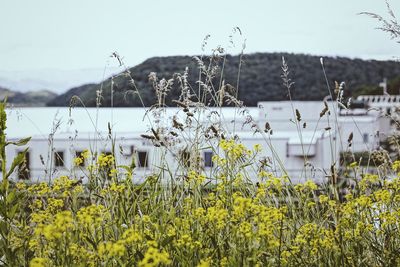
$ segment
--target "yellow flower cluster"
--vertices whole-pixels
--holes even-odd
[[[219,146],[226,154],[228,158],[230,158],[234,160],[237,160],[243,157],[245,157],[251,154],[253,152],[252,151],[247,149],[243,144],[239,143],[239,144],[234,141],[236,140],[230,139],[228,140],[224,139],[220,141]]]
[[[109,242],[104,242],[99,245],[98,248],[98,253],[101,258],[121,257],[125,254],[126,250],[126,248],[123,241],[112,242],[108,241]]]
[[[22,195],[21,208],[10,212],[16,212],[8,240],[19,266],[118,266],[276,266],[356,266],[364,262],[372,266],[400,266],[400,260],[396,255],[400,238],[400,178],[384,177],[380,174],[364,174],[348,184],[336,189],[335,185],[321,186],[310,180],[293,186],[287,176],[277,177],[264,165],[251,166],[258,163],[257,152],[262,148],[256,146],[253,153],[231,140],[222,140],[219,145],[224,155],[214,157],[217,165],[209,183],[201,170],[191,170],[184,174],[185,180],[164,185],[155,174],[146,183],[135,185],[131,180],[103,179],[115,165],[113,158],[105,155],[99,157],[91,174],[95,180],[88,179],[90,183],[83,186],[79,181],[63,176],[56,179],[52,184],[40,183],[29,186],[22,183],[16,185],[16,195]],[[247,169],[252,169],[260,178],[257,183],[249,183]],[[397,171],[397,167],[395,162],[392,167]],[[102,179],[96,179],[101,173]]]
[[[81,166],[85,161],[87,159],[90,157],[90,152],[87,150],[85,150],[81,152],[80,155],[75,158],[74,159],[73,161],[75,166]]]
[[[206,178],[204,174],[201,174],[192,170],[188,173],[186,181],[187,182],[189,183],[193,181],[195,185],[199,185],[203,184]]]
[[[109,219],[110,217],[109,213],[103,205],[95,205],[93,204],[89,206],[81,208],[77,213],[77,222],[84,226],[85,227],[90,227],[88,228],[96,227],[100,226],[103,222]]]
[[[100,167],[111,167],[115,164],[114,163],[115,160],[113,155],[107,155],[103,153],[102,153],[98,156],[97,163]]]
[[[170,258],[168,253],[164,251],[160,251],[156,248],[152,246],[150,246],[146,252],[143,258],[139,263],[138,267],[156,267],[162,265],[169,265],[171,262]]]

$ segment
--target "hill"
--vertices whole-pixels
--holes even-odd
[[[7,98],[7,102],[16,106],[44,106],[51,100],[57,96],[57,94],[47,90],[34,91],[30,91],[25,93],[20,92],[11,90],[6,88],[0,87],[0,101],[3,101],[6,96]]]
[[[257,53],[244,55],[242,61],[243,62],[240,73],[239,98],[248,106],[255,106],[258,101],[288,100],[287,90],[283,87],[281,76],[282,56],[284,56],[289,66],[291,79],[295,83],[291,93],[293,100],[322,100],[328,93],[324,76],[321,68],[320,57],[300,54],[274,53]],[[334,81],[346,82],[345,94],[349,96],[357,92],[362,92],[362,88],[371,85],[375,86],[385,78],[394,79],[400,75],[400,64],[394,61],[384,61],[353,59],[338,57],[325,57],[324,62],[330,86],[334,87]],[[193,57],[187,56],[173,56],[169,57],[159,57],[151,58],[134,67],[130,68],[130,72],[134,79],[145,106],[150,106],[156,102],[156,97],[152,85],[148,80],[150,72],[156,72],[158,77],[169,79],[176,73],[183,73],[185,67],[189,67],[188,79],[193,89],[198,87],[197,82],[199,75],[199,69]],[[73,94],[80,97],[86,106],[96,106],[96,91],[100,89],[102,83],[86,85],[74,88],[48,102],[48,106],[67,106]],[[126,75],[119,75],[114,78],[114,91],[113,100],[114,106],[142,106],[141,101],[136,94],[126,94],[132,87]],[[227,55],[223,78],[226,82],[236,87],[239,62],[239,56],[233,56]],[[103,97],[101,101],[101,106],[111,106],[110,89],[112,79],[108,79],[103,82]],[[166,99],[167,105],[175,106],[170,100],[178,98],[181,92],[175,75],[174,83]],[[220,61],[214,85],[218,85],[222,63]]]

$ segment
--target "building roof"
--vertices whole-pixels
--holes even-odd
[[[36,107],[34,108],[13,108],[5,110],[8,117],[6,131],[8,138],[20,138],[30,136],[41,137],[47,139],[49,134],[53,133],[55,128],[57,135],[62,134],[65,136],[72,135],[76,133],[92,133],[96,132],[103,133],[108,133],[108,122],[114,133],[143,133],[154,125],[156,119],[153,115],[154,110],[145,113],[149,109],[139,108],[76,108],[70,109],[67,107]],[[208,109],[207,114],[213,114],[211,118],[202,115],[199,119],[208,121],[210,119],[214,121],[221,120],[232,124],[233,119],[238,124],[242,124],[246,119],[239,109],[233,108],[224,108],[220,109]],[[174,115],[183,120],[185,116],[181,108],[167,108],[165,112],[165,117],[171,120]],[[248,108],[248,113],[245,113],[256,119],[258,118],[258,108]],[[222,116],[217,116],[210,111],[222,112]]]
[[[267,138],[273,140],[282,139],[286,139],[289,144],[315,144],[320,138],[326,137],[330,135],[329,131],[319,130],[321,131],[314,131],[309,130],[305,131],[302,131],[300,136],[297,131],[274,131],[273,134],[265,134],[250,132],[249,131],[243,132],[238,132],[237,135],[241,140],[256,139],[254,140]]]

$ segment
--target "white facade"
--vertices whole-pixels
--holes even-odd
[[[327,112],[321,117],[320,113],[325,107],[324,103],[311,101],[283,101],[279,102],[260,102],[258,107],[241,110],[232,108],[210,109],[201,114],[197,113],[190,119],[194,125],[198,123],[205,128],[212,125],[223,130],[231,136],[238,136],[242,143],[250,148],[259,143],[263,148],[258,160],[266,158],[270,161],[271,171],[278,175],[288,174],[293,182],[299,182],[311,178],[321,183],[329,173],[331,165],[338,164],[340,151],[369,151],[378,147],[380,135],[376,131],[384,132],[389,127],[379,112],[359,113],[339,110],[332,102],[327,103],[331,114]],[[50,180],[61,175],[73,175],[86,181],[85,173],[73,164],[73,158],[81,151],[88,149],[96,153],[109,153],[112,149],[112,143],[108,136],[108,128],[111,127],[118,165],[129,165],[134,157],[137,166],[134,177],[138,183],[147,175],[163,167],[159,165],[163,149],[153,146],[152,142],[140,136],[145,133],[160,126],[167,128],[171,126],[173,117],[182,122],[188,118],[180,109],[171,108],[160,111],[151,111],[147,113],[143,108],[104,108],[100,109],[90,108],[75,108],[71,110],[67,108],[20,108],[8,110],[7,133],[9,139],[15,140],[23,137],[32,136],[29,146],[29,160],[30,180],[33,182]],[[173,175],[179,174],[178,154],[185,149],[190,151],[190,136],[196,133],[190,131],[186,135],[186,143],[176,140],[177,145],[166,154],[165,161]],[[204,152],[200,156],[203,160],[203,167],[208,176],[215,170],[210,166],[211,146],[216,148],[216,144],[204,144]],[[7,150],[7,157],[11,159],[24,148],[9,146]],[[62,153],[63,165],[56,161],[54,152]],[[352,147],[348,147],[347,141],[351,131],[353,135]],[[264,132],[267,121],[272,131]],[[147,156],[146,166],[138,166],[143,160]],[[296,108],[299,112],[301,119],[297,124]],[[18,172],[14,172],[13,178],[18,180]],[[7,164],[11,165],[10,159]],[[204,136],[199,138],[204,140]]]
[[[321,118],[321,112],[325,109],[325,104],[320,101],[278,101],[274,102],[259,102],[260,114],[260,124],[264,125],[268,121],[272,130],[298,131],[298,127],[302,131],[330,131],[335,137],[335,147],[338,147],[340,151],[360,152],[373,150],[379,148],[379,141],[384,139],[391,132],[390,119],[381,112],[377,110],[357,109],[352,110],[346,109],[342,109],[332,101],[327,103],[330,113],[326,112]],[[296,125],[296,110],[300,112],[301,121]],[[351,132],[353,136],[351,146],[348,145],[348,140]],[[305,128],[303,127],[305,122]]]

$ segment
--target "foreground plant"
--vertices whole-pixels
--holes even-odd
[[[336,198],[334,193],[317,185],[311,181],[293,186],[285,177],[276,177],[272,174],[261,170],[257,185],[246,181],[246,168],[254,162],[253,157],[261,148],[249,149],[234,140],[222,140],[219,145],[221,153],[213,158],[217,169],[214,177],[206,177],[201,173],[192,171],[183,183],[173,188],[150,176],[143,184],[135,185],[128,179],[110,181],[102,187],[95,188],[90,198],[86,188],[76,180],[65,176],[59,177],[51,185],[44,183],[29,185],[17,183],[13,194],[27,196],[26,202],[20,202],[17,211],[8,206],[7,239],[2,239],[2,249],[11,253],[13,257],[4,258],[7,265],[53,266],[257,266],[357,266],[361,265],[382,266],[394,266],[400,264],[397,256],[400,245],[399,221],[400,211],[400,178],[389,179],[375,175],[364,175],[357,185],[349,186],[343,202]],[[400,162],[394,162],[393,171],[398,173]],[[11,220],[10,213],[14,213],[13,217],[20,220]]]

